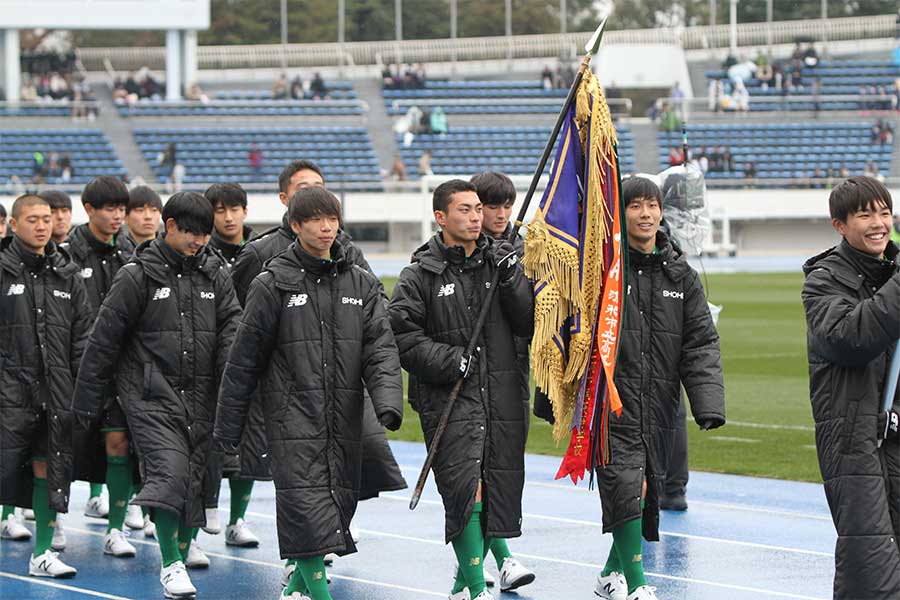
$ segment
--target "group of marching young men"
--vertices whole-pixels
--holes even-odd
[[[409,373],[408,395],[429,447],[453,384],[464,379],[432,469],[445,508],[445,535],[458,560],[450,600],[488,600],[493,579],[483,566],[489,552],[496,558],[502,592],[530,584],[536,576],[512,556],[505,540],[521,535],[525,445],[530,420],[528,346],[533,326],[533,287],[521,267],[522,239],[509,239],[515,188],[507,177],[493,171],[443,183],[433,191],[433,208],[439,231],[413,254],[390,299],[361,252],[341,228],[341,208],[318,165],[300,159],[287,165],[279,178],[279,198],[287,209],[280,226],[255,238],[245,225],[247,195],[238,184],[215,184],[204,193],[177,192],[164,204],[150,188],[128,189],[114,177],[97,177],[81,193],[89,221],[71,230],[71,200],[57,191],[17,197],[8,216],[12,234],[0,241],[0,501],[4,505],[0,534],[5,539],[31,539],[20,512],[33,511],[35,535],[29,575],[70,578],[77,571],[59,557],[66,543],[57,513],[67,513],[73,479],[92,483],[84,514],[108,520],[103,553],[120,558],[136,556],[125,526],[157,539],[162,561],[160,579],[166,598],[195,596],[187,569],[209,567],[209,560],[195,542],[198,530],[219,533],[218,493],[222,476],[229,478],[231,500],[225,543],[239,547],[259,545],[244,519],[254,480],[274,479],[280,555],[285,560],[282,596],[294,600],[330,600],[325,560],[357,551],[351,523],[359,501],[406,487],[384,433],[400,427],[403,414],[401,367]],[[610,419],[611,463],[598,472],[604,531],[613,533],[613,545],[594,594],[608,600],[651,600],[657,598],[642,573],[642,538],[657,540],[659,501],[683,383],[697,423],[705,430],[724,424],[724,398],[718,339],[699,279],[680,251],[659,229],[662,218],[661,192],[650,180],[631,178],[623,186],[630,256],[629,291],[616,379],[625,409]],[[484,307],[488,318],[471,354],[465,354],[474,322]],[[482,307],[496,270],[499,283],[490,306]]]

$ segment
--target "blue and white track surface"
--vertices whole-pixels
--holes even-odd
[[[773,598],[830,599],[835,537],[821,485],[692,472],[688,492],[690,509],[683,513],[662,513],[660,543],[645,543],[643,558],[650,584],[656,587],[660,600],[756,600]],[[329,570],[334,600],[418,600],[448,597],[454,560],[452,549],[443,543],[443,510],[432,480],[415,512],[408,511],[408,492],[392,493],[360,504],[355,523],[362,533],[358,554],[338,559]],[[523,537],[509,541],[513,554],[538,575],[534,583],[514,593],[493,592],[498,599],[566,600],[595,598],[592,587],[611,545],[611,535],[601,535],[599,499],[596,491],[552,479],[559,465],[558,458],[528,455],[524,503]],[[62,517],[69,544],[62,557],[78,569],[77,577],[65,581],[26,577],[32,542],[0,542],[0,598],[9,599],[163,598],[158,579],[160,562],[157,544],[135,531],[130,538],[139,551],[134,559],[119,559],[102,555],[104,522],[81,516],[88,493],[86,484],[73,485],[71,513]],[[262,541],[257,549],[237,549],[225,546],[223,535],[211,536],[201,532],[198,541],[212,561],[209,570],[190,572],[200,600],[278,599],[283,562],[278,555],[275,526],[274,488],[270,483],[256,484],[246,520]],[[424,459],[424,446],[411,443],[391,443],[407,480],[413,482]],[[222,489],[220,514],[227,523],[228,483]],[[492,557],[487,558],[488,569],[497,573]]]

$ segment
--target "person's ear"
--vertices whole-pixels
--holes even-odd
[[[841,236],[845,236],[846,228],[846,223],[836,218],[832,219],[832,226]]]
[[[301,229],[301,226],[295,221],[291,220],[290,224],[291,228],[295,235],[299,237]]]
[[[440,210],[436,210],[433,212],[436,223],[443,229],[446,223],[447,214]]]

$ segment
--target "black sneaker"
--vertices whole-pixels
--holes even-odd
[[[680,511],[686,511],[688,507],[685,494],[668,495],[661,497],[659,504],[661,510]]]

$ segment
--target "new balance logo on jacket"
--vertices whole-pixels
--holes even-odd
[[[288,308],[295,307],[303,306],[307,303],[308,295],[306,294],[296,294],[290,296],[289,301],[286,307]]]
[[[25,288],[24,284],[12,284],[9,289],[6,295],[8,296],[19,295],[23,295]]]
[[[169,298],[170,294],[170,288],[166,287],[156,289],[153,296],[152,301]]]
[[[438,297],[449,296],[455,293],[455,283],[450,283],[441,286],[438,293]]]

